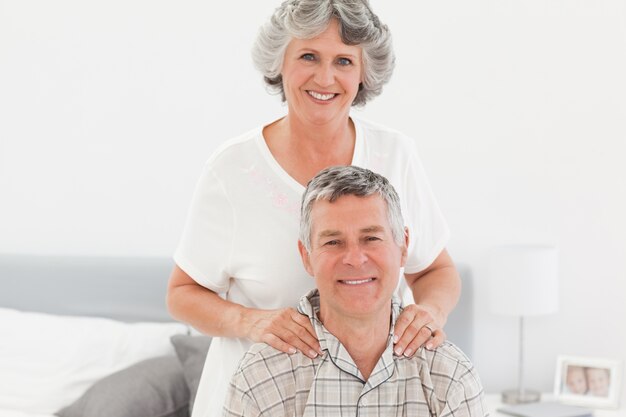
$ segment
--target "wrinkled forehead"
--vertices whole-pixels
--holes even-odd
[[[320,198],[312,202],[311,213],[311,223],[312,231],[329,226],[336,228],[359,228],[368,227],[375,225],[390,230],[390,226],[387,214],[387,203],[377,192],[368,196],[344,195],[334,198]]]

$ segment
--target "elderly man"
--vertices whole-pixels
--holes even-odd
[[[317,288],[301,299],[299,311],[310,319],[316,332],[324,354],[312,359],[299,352],[289,355],[264,344],[256,344],[245,355],[232,379],[224,409],[224,416],[481,416],[487,415],[481,383],[471,363],[459,349],[449,342],[432,351],[421,348],[413,357],[393,356],[393,327],[401,308],[394,294],[406,256],[409,236],[403,222],[397,193],[385,178],[365,169],[350,166],[329,168],[319,173],[308,185],[303,196],[299,248],[305,269],[315,280]]]

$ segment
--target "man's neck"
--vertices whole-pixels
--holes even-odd
[[[328,331],[333,334],[346,349],[355,363],[365,380],[367,380],[383,353],[387,345],[391,321],[391,302],[387,310],[372,317],[334,317],[330,315],[325,316],[320,313],[320,319]]]

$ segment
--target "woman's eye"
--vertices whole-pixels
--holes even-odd
[[[343,66],[347,66],[352,64],[352,62],[350,59],[346,58],[339,58],[337,61],[339,65]]]
[[[306,53],[302,55],[301,58],[302,59],[306,61],[313,61],[315,60],[315,56],[313,54],[309,53]]]

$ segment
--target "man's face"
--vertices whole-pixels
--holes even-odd
[[[309,254],[300,242],[300,251],[306,271],[315,278],[320,295],[320,315],[324,320],[348,316],[358,318],[362,318],[389,311],[391,298],[398,281],[400,269],[405,264],[408,235],[405,234],[405,244],[400,248],[394,240],[387,215],[387,207],[385,201],[377,194],[366,197],[359,197],[350,195],[342,196],[333,203],[323,200],[315,202],[312,209],[311,250]]]

